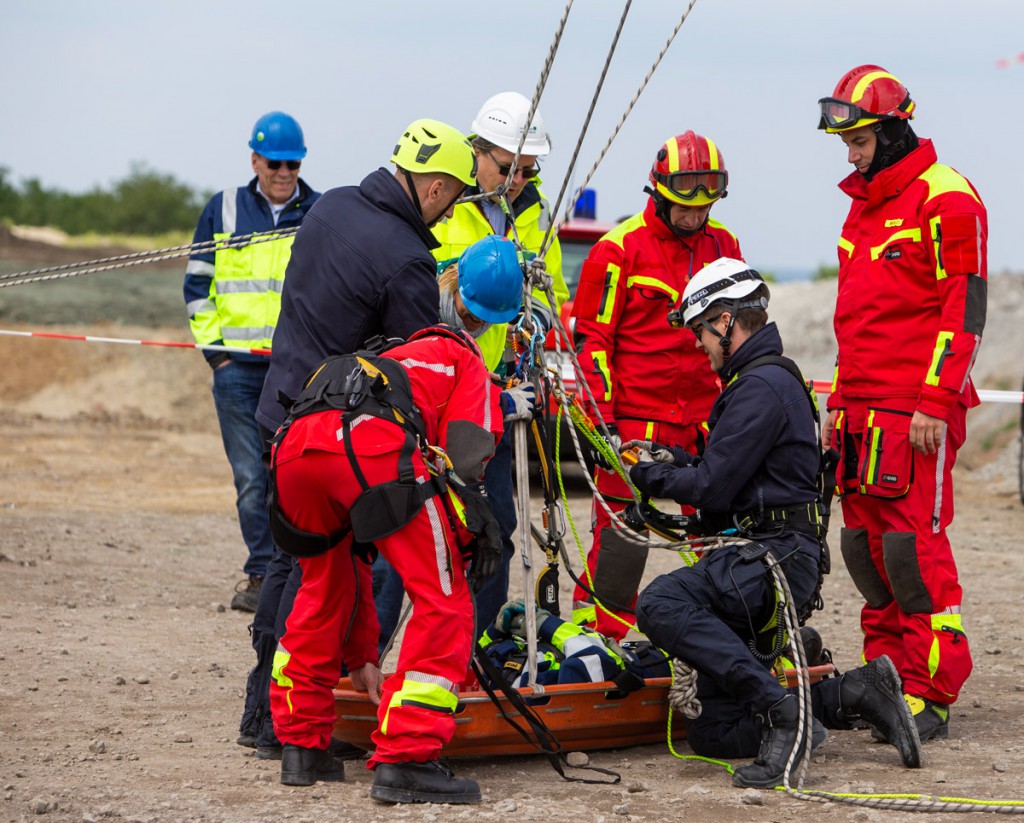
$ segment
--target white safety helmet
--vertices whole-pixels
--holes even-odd
[[[531,104],[530,100],[518,92],[502,92],[491,97],[483,105],[472,122],[470,139],[478,136],[501,148],[514,153],[518,150]],[[536,111],[529,127],[522,149],[522,154],[532,156],[544,156],[550,152],[551,146],[540,112]]]
[[[709,264],[694,276],[686,286],[682,300],[683,324],[688,326],[708,310],[715,303],[726,303],[721,307],[734,315],[741,308],[767,308],[768,298],[764,297],[744,301],[743,298],[753,293],[761,286],[767,287],[761,275],[741,260],[723,257]]]

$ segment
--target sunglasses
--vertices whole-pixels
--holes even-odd
[[[703,331],[707,328],[711,328],[720,319],[722,315],[720,314],[712,319],[699,320],[696,324],[689,327],[690,331],[694,334],[697,340],[702,342]]]
[[[291,171],[295,171],[299,169],[301,165],[301,160],[286,160],[288,161],[264,159],[268,169],[275,171],[281,168],[282,164],[286,165],[287,169]]]
[[[524,180],[530,180],[537,176],[540,172],[539,167],[535,166],[529,167],[517,167],[517,173],[521,174]],[[508,176],[512,168],[511,164],[503,165],[495,158],[491,152],[485,152],[495,164],[500,175],[506,177]]]

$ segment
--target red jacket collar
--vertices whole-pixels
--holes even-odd
[[[838,184],[840,189],[852,198],[873,202],[877,202],[894,197],[904,190],[925,171],[937,162],[937,155],[931,139],[920,139],[918,147],[894,165],[880,171],[869,183],[860,172],[855,171]]]
[[[653,235],[660,241],[667,241],[676,240],[682,243],[692,250],[697,240],[707,232],[707,222],[701,231],[689,237],[682,237],[672,232],[666,224],[656,213],[656,205],[653,197],[649,197],[643,214],[645,223]]]

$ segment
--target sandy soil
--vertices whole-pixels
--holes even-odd
[[[619,786],[584,786],[563,782],[540,757],[458,760],[458,773],[480,780],[486,801],[472,809],[382,807],[367,798],[371,775],[358,763],[348,765],[348,782],[295,790],[278,784],[278,763],[258,761],[235,743],[246,674],[254,659],[246,629],[250,616],[225,610],[243,559],[228,468],[216,429],[208,371],[197,352],[0,337],[0,797],[0,820],[134,821],[371,820],[657,820],[693,817],[718,821],[775,821],[809,813],[840,820],[910,819],[910,814],[830,804],[811,807],[779,793],[735,790],[721,767],[676,759],[661,745],[591,753],[591,763],[622,773]],[[1024,510],[1016,494],[1016,408],[991,406],[971,413],[972,439],[957,470],[958,512],[952,534],[965,590],[965,622],[975,654],[975,671],[953,713],[950,740],[927,745],[923,770],[904,771],[893,748],[872,743],[865,732],[835,732],[812,761],[807,787],[838,792],[907,792],[986,799],[1024,797],[1024,737],[1020,592],[1024,569],[1019,536],[1024,530]],[[834,296],[828,284],[776,286],[772,307],[791,349],[810,377],[828,378],[832,356],[828,318]],[[1019,386],[1020,278],[994,279],[988,343],[975,373],[987,389]],[[826,609],[814,619],[843,669],[857,664],[859,599],[840,562],[825,586]],[[165,328],[61,326],[61,331],[156,339],[188,339],[181,324]],[[582,522],[588,510],[585,487],[574,485],[572,508]],[[672,568],[674,554],[653,556],[647,576]]]

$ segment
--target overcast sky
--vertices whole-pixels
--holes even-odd
[[[5,98],[0,123],[0,162],[18,180],[37,176],[46,185],[76,192],[124,178],[134,160],[206,191],[241,184],[250,177],[248,140],[254,119],[267,110],[284,109],[301,121],[309,150],[302,176],[318,190],[354,183],[387,161],[397,136],[412,119],[432,116],[467,130],[480,104],[494,92],[512,89],[532,95],[564,6],[559,0],[521,0],[502,4],[471,0],[360,2],[349,0],[305,0],[301,3],[225,0],[31,0],[0,0]],[[747,261],[765,270],[806,269],[835,262],[835,242],[849,202],[834,186],[849,170],[839,138],[816,131],[818,98],[829,95],[843,72],[863,62],[879,63],[904,81],[918,105],[915,130],[936,142],[940,160],[972,179],[990,210],[990,270],[1023,269],[1014,244],[1022,226],[1018,202],[1024,183],[1020,159],[1024,63],[1000,69],[995,62],[1024,51],[1024,4],[1019,0],[863,0],[851,4],[824,0],[699,0],[594,178],[600,219],[614,220],[644,207],[643,188],[654,153],[666,138],[691,128],[716,140],[730,168],[730,195],[713,213],[739,236]],[[576,0],[539,108],[555,143],[543,171],[544,189],[554,203],[623,5],[609,0]],[[576,180],[592,165],[687,3],[635,0],[582,150]]]

